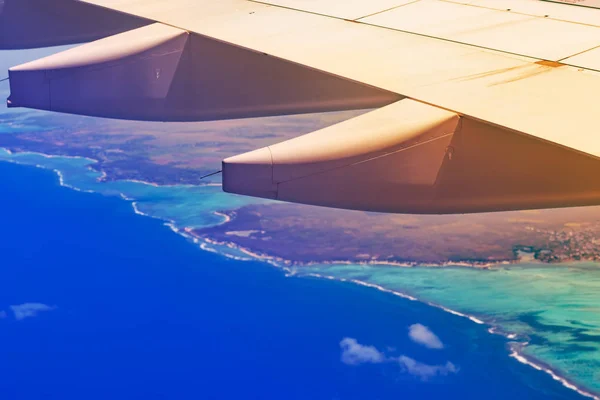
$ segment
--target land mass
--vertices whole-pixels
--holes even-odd
[[[234,211],[223,211],[231,218],[220,226],[193,230],[194,236],[222,243],[232,243],[256,253],[272,255],[295,263],[344,262],[379,262],[405,264],[425,264],[442,265],[450,263],[464,263],[476,266],[486,266],[497,263],[524,261],[555,262],[578,261],[600,261],[600,207],[462,215],[431,216],[413,215],[395,215],[338,210],[289,204],[248,205]]]
[[[470,265],[485,265],[529,259],[544,262],[560,262],[578,260],[600,260],[600,207],[462,215],[432,216],[396,215],[337,210],[280,203],[269,203],[222,211],[231,217],[229,222],[219,226],[192,231],[199,237],[225,243],[231,243],[255,252],[280,257],[294,263],[327,262],[337,261],[424,264],[466,263]],[[101,180],[132,179],[162,185],[207,183],[201,176],[219,169],[223,158],[313,131],[355,116],[366,111],[360,111],[199,123],[155,123],[101,119],[51,113],[16,113],[8,110],[0,114],[0,125],[10,128],[0,135],[0,146],[15,152],[37,152],[54,155],[81,156],[97,160],[90,168],[103,172]],[[220,179],[218,175],[208,179],[217,183]]]

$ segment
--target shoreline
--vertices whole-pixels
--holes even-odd
[[[116,181],[137,183],[157,187],[192,187],[217,186],[221,187],[222,183],[209,181],[204,184],[160,184],[156,182],[139,180],[137,179],[111,179],[103,169],[94,169],[92,165],[100,163],[99,160],[83,156],[59,155],[55,155],[32,151],[20,151],[16,152],[4,147],[0,147],[0,150],[4,151],[9,155],[34,155],[49,159],[58,158],[62,158],[82,160],[88,161],[87,168],[91,171],[101,175],[95,179],[98,182],[118,182]],[[19,163],[17,161],[5,160],[0,159],[0,161],[13,162]],[[41,166],[43,168],[48,169],[47,167]],[[80,189],[74,188],[77,190],[82,190]]]
[[[155,182],[144,181],[135,179],[115,179],[117,180],[107,179],[106,172],[102,170],[98,171],[95,170],[93,171],[102,173],[102,176],[97,179],[98,182],[115,182],[119,181],[124,182],[138,183],[158,188],[161,187],[195,187],[216,186],[220,187],[223,185],[220,183],[207,181],[207,184],[199,184],[195,185],[189,184],[159,184]]]
[[[322,265],[329,265],[333,266],[342,265],[379,266],[385,266],[403,268],[467,268],[483,270],[492,270],[496,268],[516,266],[523,264],[523,260],[506,260],[490,262],[454,261],[448,261],[439,263],[421,262],[404,262],[371,260],[367,261],[363,260],[344,260],[322,261],[294,261],[280,256],[276,256],[250,249],[242,246],[233,241],[222,241],[214,239],[207,235],[199,235],[194,232],[194,228],[184,228],[186,232],[199,240],[203,240],[214,245],[230,247],[234,247],[238,250],[254,257],[262,261],[269,260],[275,260],[290,266],[301,268]],[[532,264],[549,267],[592,262],[585,260],[574,260],[570,261],[552,263],[540,262],[535,262],[527,263],[527,265]],[[213,212],[216,215],[230,218],[220,224],[221,225],[231,221],[231,217],[224,213],[220,212]]]
[[[547,364],[533,357],[529,357],[520,352],[521,349],[525,348],[528,343],[527,342],[523,343],[511,342],[513,344],[509,344],[509,348],[512,352],[508,355],[519,362],[537,370],[545,373],[551,376],[553,380],[560,382],[565,387],[576,392],[581,395],[595,400],[600,400],[600,395],[596,395],[590,390],[584,387],[578,386],[566,378],[560,375]]]
[[[517,339],[519,335],[515,333],[501,331],[498,327],[489,322],[486,322],[484,317],[481,318],[454,310],[439,304],[423,300],[408,294],[380,286],[375,284],[354,279],[339,278],[328,275],[310,272],[301,276],[351,283],[378,290],[407,300],[419,302],[459,317],[468,319],[475,324],[489,326],[488,333],[501,336],[511,340]],[[528,342],[511,341],[507,345],[510,357],[521,363],[551,376],[553,380],[560,382],[563,386],[593,400],[600,400],[600,395],[580,385],[574,383],[566,377],[562,376],[549,365],[533,357],[523,354],[522,350],[527,346]],[[206,238],[195,237],[194,242],[202,241],[213,246],[224,246],[235,249],[253,257],[253,260],[269,264],[286,272],[287,277],[298,276],[297,265],[289,265],[291,261],[272,256],[258,254],[230,243],[222,243]],[[203,250],[226,256],[216,249],[200,245]],[[281,260],[288,265],[283,265],[276,263]],[[424,265],[416,267],[430,268]],[[377,264],[369,264],[373,267]]]
[[[240,251],[248,252],[248,255],[276,259],[291,265],[302,266],[327,265],[352,265],[404,267],[408,268],[415,267],[438,268],[460,268],[491,269],[495,267],[519,265],[524,261],[520,258],[513,260],[479,261],[446,261],[437,263],[427,262],[399,261],[371,260],[357,260],[293,261],[277,256],[273,256],[238,246],[235,242],[231,241],[233,245],[239,247]],[[14,152],[4,147],[0,147],[4,151],[9,155],[24,154],[37,155],[48,159],[57,158],[65,158],[85,160],[89,161],[88,169],[101,175],[95,180],[102,182],[116,181],[137,183],[154,187],[211,187],[222,186],[222,183],[209,182],[200,185],[182,184],[175,184],[163,185],[153,182],[131,179],[108,180],[105,171],[93,169],[90,165],[98,163],[99,161],[88,157],[60,155],[52,155],[36,152]],[[593,260],[577,260],[573,259],[556,262],[547,262],[536,260],[532,262],[542,265],[548,266],[594,262]],[[59,177],[61,185],[80,192],[94,193],[94,191],[81,189],[65,183],[63,175],[61,171],[54,169]],[[222,222],[213,226],[223,225],[232,221],[233,217],[225,211],[216,211],[212,213],[224,219]],[[186,233],[202,240],[206,238],[196,234],[193,227],[185,227]],[[120,194],[123,199],[131,201],[136,200],[127,198],[122,194]],[[18,163],[18,161],[0,159],[2,161]],[[143,213],[136,210],[139,215],[154,217]],[[50,169],[41,165],[35,165],[40,168]],[[170,225],[174,221],[167,221]]]
[[[311,272],[302,275],[302,277],[310,277],[350,283],[374,289],[411,301],[419,302],[459,317],[468,319],[475,324],[490,326],[487,330],[489,334],[502,336],[511,340],[517,339],[520,336],[516,333],[504,332],[490,322],[486,322],[484,317],[481,318],[454,310],[439,304],[420,299],[414,296],[375,284],[354,279],[343,278],[339,278],[328,275]],[[580,385],[574,383],[566,377],[562,376],[549,365],[533,357],[525,355],[522,350],[527,346],[528,342],[511,341],[506,345],[509,352],[509,356],[519,362],[551,376],[553,380],[560,382],[563,386],[593,400],[600,400],[600,395],[595,394],[594,392]],[[249,251],[244,253],[256,257],[252,260],[269,264],[277,268],[285,271],[287,277],[298,276],[298,274],[294,267],[276,264],[276,258],[268,256],[261,256]],[[220,244],[209,239],[204,239],[205,243],[214,245],[231,247],[231,245],[226,245]],[[200,245],[203,250],[212,252],[224,255],[216,249]],[[195,243],[202,239],[194,238]],[[241,250],[241,248],[236,248],[236,250]]]
[[[139,210],[135,199],[130,199],[120,192],[120,198],[130,202],[135,214],[160,220],[175,233],[180,235],[198,246],[201,250],[218,254],[222,256],[242,261],[256,261],[273,266],[286,272],[286,277],[298,276],[297,268],[302,266],[323,265],[341,265],[392,266],[408,268],[420,267],[427,268],[467,268],[488,269],[494,266],[509,266],[518,264],[520,260],[488,263],[483,264],[464,262],[433,264],[405,263],[369,261],[355,262],[349,261],[317,262],[298,264],[282,258],[259,253],[239,246],[232,242],[220,242],[195,235],[192,228],[178,228],[175,221],[149,215]],[[358,285],[379,290],[411,301],[416,301],[469,320],[476,324],[489,326],[488,333],[496,335],[500,335],[510,339],[514,339],[519,336],[514,333],[502,333],[492,324],[475,316],[462,313],[438,304],[419,299],[413,296],[371,283],[353,279],[339,278],[317,273],[306,273],[304,276],[352,283]],[[543,362],[532,357],[528,357],[519,351],[527,346],[528,342],[508,342],[509,357],[521,363],[551,376],[553,380],[560,382],[563,386],[583,396],[596,400],[600,400],[600,396],[585,388],[575,384],[567,378],[561,375]],[[80,189],[65,183],[62,172],[56,169],[51,169],[59,177],[59,185],[76,191],[88,193],[96,193],[93,191]],[[251,258],[237,257],[210,247],[211,245],[227,247],[245,254]],[[69,158],[90,160],[92,164],[98,161],[89,158],[77,156],[55,156],[32,152],[23,152],[19,154],[32,154],[41,156],[45,158]],[[231,221],[231,216],[223,212],[216,211],[212,213],[224,219],[220,224],[224,224]],[[155,186],[165,186],[141,181],[130,180],[128,181]],[[50,169],[40,164],[33,165],[25,164],[42,169]],[[15,160],[0,160],[16,164],[25,165]],[[540,263],[549,266],[562,264]],[[14,154],[10,150],[3,148],[10,155]]]

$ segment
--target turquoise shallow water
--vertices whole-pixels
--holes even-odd
[[[291,274],[299,276],[316,275],[342,280],[353,280],[413,296],[420,300],[473,316],[473,320],[488,324],[491,332],[507,335],[514,341],[511,351],[522,362],[527,362],[522,356],[529,357],[538,368],[548,368],[567,379],[587,391],[600,392],[600,269],[595,263],[557,266],[529,265],[504,266],[488,270],[465,268],[406,268],[386,266],[346,265],[319,265],[288,270]],[[172,228],[199,227],[222,223],[224,218],[217,210],[232,209],[261,200],[224,194],[217,182],[203,186],[156,186],[134,181],[98,182],[101,174],[90,169],[91,160],[83,158],[51,157],[33,153],[12,154],[0,148],[0,160],[52,169],[59,173],[63,184],[77,190],[96,192],[109,196],[120,196],[132,202],[137,212],[165,220]],[[250,259],[247,253],[239,249],[202,243],[202,248],[240,259]],[[271,261],[276,265],[288,268],[283,264]]]
[[[180,185],[168,186],[157,186],[135,181],[98,181],[102,174],[88,167],[96,161],[85,158],[77,157],[56,157],[33,153],[12,153],[0,148],[0,160],[15,162],[26,165],[34,165],[54,170],[60,174],[62,184],[77,190],[100,193],[109,196],[117,196],[135,200],[135,207],[138,212],[167,221],[173,221],[178,228],[211,226],[223,222],[223,216],[214,213],[219,210],[238,208],[247,204],[261,202],[259,200],[226,194],[222,191],[219,183],[213,182],[203,186]]]
[[[532,357],[546,364],[559,373],[596,392],[600,392],[600,290],[600,268],[595,264],[581,264],[569,265],[518,265],[487,270],[468,268],[403,268],[384,266],[342,265],[325,265],[299,269],[300,274],[314,273],[346,280],[355,280],[368,283],[413,296],[419,299],[471,315],[492,326],[492,331],[508,335],[518,343],[527,345],[514,346],[523,355]]]

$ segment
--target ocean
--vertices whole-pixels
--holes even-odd
[[[584,399],[547,373],[511,357],[513,338],[489,333],[490,327],[427,303],[416,301],[349,281],[360,278],[371,284],[411,290],[414,295],[430,293],[433,301],[450,301],[457,291],[442,295],[437,274],[424,281],[425,268],[415,269],[421,276],[391,281],[389,271],[354,267],[317,266],[303,272],[276,268],[269,263],[249,259],[244,253],[205,246],[175,232],[178,227],[208,225],[222,222],[215,210],[236,206],[241,198],[223,195],[217,185],[158,187],[136,182],[97,182],[98,174],[86,168],[91,160],[30,154],[14,155],[0,151],[0,169],[2,223],[0,227],[1,274],[0,285],[0,391],[3,399],[385,399],[441,398],[460,399]],[[454,300],[459,310],[466,297]],[[482,295],[463,287],[475,299]],[[450,279],[453,270],[448,269],[443,279]],[[483,304],[476,311],[486,316]],[[317,278],[313,275],[328,276],[336,279]],[[387,275],[387,283],[377,280]]]
[[[101,174],[88,168],[94,160],[29,153],[12,154],[0,148],[0,171],[2,222],[0,226],[0,326],[0,392],[3,399],[231,399],[303,399],[472,398],[585,399],[600,391],[600,278],[598,264],[540,265],[521,264],[484,271],[467,268],[402,268],[383,265],[324,264],[293,268],[280,260],[257,257],[240,248],[199,241],[185,235],[181,228],[210,226],[227,220],[218,210],[233,209],[258,200],[224,194],[217,183],[200,186],[157,186],[135,181],[100,182]],[[47,131],[53,123],[40,112],[0,107],[3,118],[0,134]],[[2,52],[0,70],[61,50],[59,48]],[[0,83],[0,96],[8,97],[8,82]]]

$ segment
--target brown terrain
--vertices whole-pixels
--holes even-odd
[[[229,213],[231,221],[223,225],[194,231],[197,236],[223,242],[231,242],[255,252],[276,256],[295,262],[349,261],[441,264],[455,262],[483,265],[534,257],[540,262],[558,262],[580,260],[600,260],[600,207],[595,207],[443,216],[395,215],[348,211],[287,204],[247,206]]]
[[[296,262],[310,262],[342,260],[361,261],[378,261],[443,264],[449,262],[466,262],[478,265],[515,260],[527,253],[544,262],[600,259],[600,207],[446,216],[391,215],[338,210],[278,203],[263,205],[252,205],[236,210],[223,210],[233,217],[231,222],[220,226],[196,231],[196,235],[224,242],[230,242],[257,252],[278,256]],[[105,172],[107,180],[134,179],[161,184],[197,184],[204,174],[218,170],[223,158],[319,129],[361,113],[361,111],[199,123],[146,123],[33,112],[24,114],[6,111],[0,114],[0,124],[11,126],[15,133],[0,134],[0,146],[15,151],[31,151],[57,155],[83,156],[98,160],[92,167]],[[219,180],[218,176],[209,179]]]

